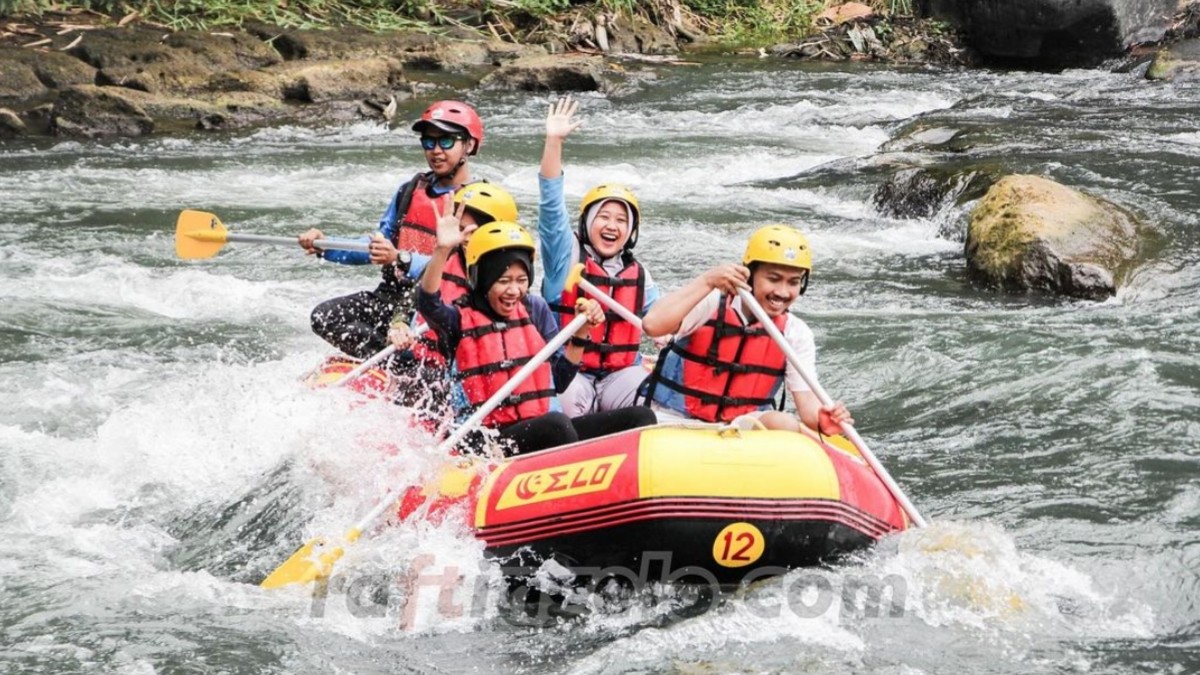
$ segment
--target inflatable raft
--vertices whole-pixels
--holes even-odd
[[[658,426],[633,430],[494,462],[464,458],[451,462],[430,485],[412,487],[401,496],[397,516],[439,519],[452,510],[462,511],[488,554],[499,561],[508,576],[518,578],[535,574],[547,560],[556,562],[581,577],[624,575],[640,581],[696,581],[735,584],[827,562],[871,545],[882,537],[911,525],[901,505],[848,441],[840,436],[822,441],[798,433],[695,424]],[[313,386],[330,385],[355,368],[357,361],[336,357],[328,360],[306,380]],[[375,396],[388,391],[388,374],[372,368],[348,385],[363,393]]]
[[[340,354],[327,356],[322,363],[302,378],[303,383],[310,388],[319,388],[337,385],[362,364],[361,360]],[[387,394],[393,385],[393,380],[383,367],[371,367],[342,385],[371,398]]]
[[[834,560],[910,526],[902,507],[857,453],[792,432],[691,426],[658,425],[508,459],[484,469],[466,462],[445,472],[436,485],[411,489],[401,502],[399,516],[434,515],[464,502],[475,534],[512,577],[534,574],[543,561],[553,560],[580,576],[630,575],[643,581],[701,581],[734,584]]]

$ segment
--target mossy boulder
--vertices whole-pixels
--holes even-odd
[[[1138,221],[1128,211],[1106,200],[1089,195],[1042,177],[1026,175],[1009,175],[996,182],[971,213],[966,242],[967,265],[972,276],[990,285],[1021,292],[1036,291],[1097,300],[1112,296],[1138,251]]]
[[[1157,52],[1146,72],[1146,79],[1166,81],[1185,80],[1191,81],[1200,78],[1200,40],[1190,39],[1162,49]]]

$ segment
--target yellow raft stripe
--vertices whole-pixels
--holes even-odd
[[[685,496],[759,498],[791,498],[840,499],[840,488],[835,469],[825,452],[817,443],[803,435],[784,431],[751,431],[721,434],[717,431],[675,428],[659,428],[642,431],[639,452],[639,491],[641,498]]]

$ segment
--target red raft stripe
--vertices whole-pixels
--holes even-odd
[[[906,527],[907,519],[895,498],[883,483],[863,461],[852,457],[832,447],[825,446],[826,453],[837,475],[841,491],[841,499],[854,507],[865,512],[876,514],[888,523],[892,528],[899,529]]]
[[[795,500],[780,502],[694,498],[682,499],[675,498],[630,502],[579,512],[529,520],[507,525],[477,529],[475,535],[489,546],[506,546],[571,534],[576,534],[635,522],[673,518],[700,518],[718,520],[765,520],[820,521],[841,524],[875,540],[900,529],[842,502],[826,500]]]

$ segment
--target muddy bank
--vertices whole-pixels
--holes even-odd
[[[609,91],[646,74],[650,64],[684,63],[688,49],[715,49],[703,28],[675,16],[655,23],[645,16],[569,15],[530,36],[539,42],[520,44],[491,24],[478,31],[462,24],[436,34],[416,30],[379,34],[348,28],[325,31],[304,31],[257,24],[237,31],[176,31],[132,17],[117,18],[86,11],[47,13],[37,20],[10,18],[0,22],[0,139],[42,134],[74,138],[96,138],[200,130],[223,130],[283,122],[321,122],[362,119],[390,122],[399,103],[411,97],[462,96],[475,86],[537,91]],[[871,14],[823,20],[823,32],[809,42],[772,48],[770,55],[811,59],[854,59],[960,65],[970,62],[945,25],[908,19],[901,21]]]

